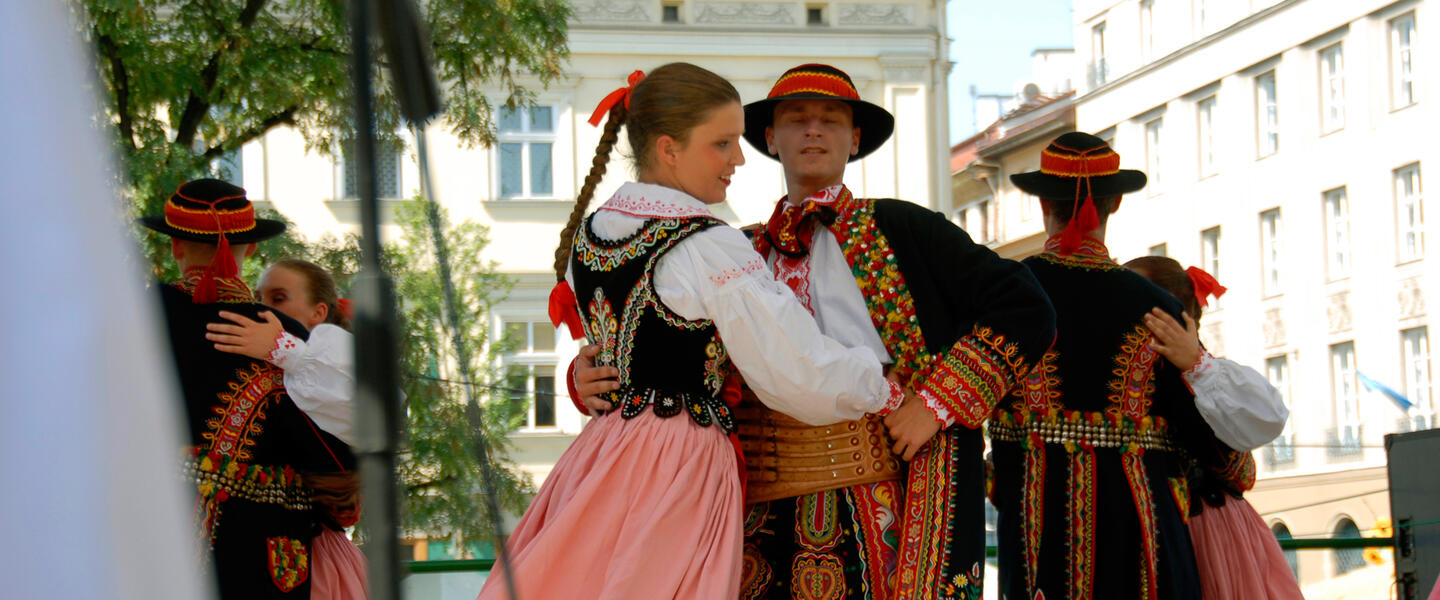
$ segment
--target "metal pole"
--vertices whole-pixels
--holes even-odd
[[[356,345],[357,391],[355,399],[356,435],[355,449],[362,479],[365,507],[364,540],[369,566],[369,592],[371,600],[398,600],[399,593],[398,521],[395,455],[399,406],[394,314],[395,306],[393,284],[382,269],[376,185],[371,69],[371,27],[374,7],[371,0],[351,0],[350,12],[355,108],[354,155],[361,213],[360,241],[362,252],[361,270],[356,279]]]

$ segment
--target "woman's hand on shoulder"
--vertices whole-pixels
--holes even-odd
[[[277,339],[284,330],[283,326],[273,312],[267,310],[257,314],[263,321],[256,321],[234,312],[220,311],[219,316],[230,323],[219,322],[207,324],[206,338],[214,343],[216,349],[223,352],[238,354],[261,360],[268,360],[277,343]]]
[[[1202,351],[1198,335],[1197,323],[1186,313],[1181,313],[1185,323],[1183,327],[1169,314],[1157,307],[1143,317],[1144,324],[1155,335],[1150,347],[1161,354],[1182,371],[1189,370],[1199,361]]]

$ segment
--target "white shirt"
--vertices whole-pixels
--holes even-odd
[[[1248,452],[1273,440],[1282,432],[1290,414],[1278,390],[1255,370],[1226,359],[1214,357],[1203,351],[1201,358],[1191,369],[1184,372],[1184,378],[1194,393],[1197,409],[1219,439],[1234,450]]]
[[[354,335],[334,324],[320,323],[311,331],[307,342],[283,332],[269,361],[284,370],[284,383],[290,399],[314,421],[317,426],[348,444],[353,445],[352,400],[355,394]]]
[[[732,361],[763,404],[809,424],[820,425],[855,419],[883,408],[890,397],[890,386],[883,374],[882,360],[887,356],[864,346],[852,348],[822,334],[815,321],[790,290],[774,280],[765,263],[742,232],[729,226],[711,227],[683,239],[658,260],[654,275],[654,286],[659,299],[676,314],[691,320],[709,319],[715,324]],[[658,217],[713,216],[700,200],[665,186],[627,182],[595,214],[591,228],[598,237],[613,241],[635,233],[647,219]],[[565,276],[574,288],[571,272]]]

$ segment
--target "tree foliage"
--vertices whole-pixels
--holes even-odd
[[[84,33],[95,48],[109,122],[138,213],[156,215],[165,198],[182,182],[209,173],[216,160],[279,126],[292,126],[303,134],[310,148],[337,154],[353,123],[347,8],[351,0],[75,0]],[[568,56],[565,33],[570,7],[564,0],[418,0],[431,34],[435,67],[445,92],[445,122],[465,143],[489,145],[495,140],[494,115],[498,106],[517,107],[534,101],[534,86],[545,86],[557,79]],[[399,129],[399,116],[387,71],[376,66],[376,130],[384,137]],[[166,254],[160,239],[150,236],[146,248],[157,259]]]
[[[339,154],[353,125],[347,9],[352,0],[72,0],[80,29],[95,50],[105,109],[104,122],[111,127],[134,214],[159,214],[165,198],[183,181],[216,173],[216,161],[277,127],[292,127],[303,135],[310,150]],[[464,413],[465,394],[444,326],[442,284],[434,267],[422,204],[413,201],[397,210],[403,238],[385,246],[383,268],[394,277],[400,304],[400,339],[407,422],[400,472],[404,486],[403,524],[409,531],[452,540],[458,547],[489,539],[469,426]],[[533,102],[534,88],[556,80],[569,53],[564,40],[570,5],[562,0],[417,0],[431,33],[434,62],[446,102],[443,120],[465,143],[487,145],[495,141],[494,114],[500,106],[515,108]],[[508,432],[517,426],[527,407],[513,405],[486,383],[496,381],[495,365],[506,344],[492,344],[486,313],[508,291],[509,281],[479,256],[487,243],[485,228],[468,223],[445,227],[462,314],[460,324],[486,413],[483,432],[500,467],[508,467]],[[253,283],[266,263],[287,256],[309,258],[336,274],[343,291],[358,268],[359,250],[354,238],[306,243],[289,234],[264,242],[243,273]],[[387,71],[376,65],[376,128],[382,143],[392,143],[401,123]],[[501,508],[519,512],[531,490],[527,480],[509,468],[500,468],[498,491]],[[176,276],[165,238],[140,230],[154,274],[163,280]]]
[[[445,317],[443,286],[435,262],[423,201],[415,200],[396,207],[396,221],[402,236],[384,245],[382,267],[393,276],[399,304],[398,325],[405,422],[399,465],[403,493],[402,524],[406,531],[434,539],[449,539],[457,549],[491,541],[478,460],[474,450],[474,440],[465,411],[467,396]],[[444,235],[452,256],[452,278],[460,314],[461,338],[471,356],[476,398],[485,408],[482,433],[491,448],[491,459],[498,466],[496,491],[502,511],[522,512],[533,489],[527,478],[517,472],[508,457],[510,446],[507,434],[523,423],[529,405],[509,402],[507,391],[499,385],[498,360],[513,342],[485,343],[502,337],[492,334],[486,315],[508,292],[512,281],[481,256],[489,238],[487,228],[470,222],[444,226]],[[334,274],[343,296],[349,291],[361,257],[356,237],[339,240],[329,237],[307,246],[289,245],[274,247],[274,258],[289,256],[310,259]],[[250,260],[257,265],[255,277],[265,261]]]

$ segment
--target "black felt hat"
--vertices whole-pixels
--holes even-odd
[[[766,99],[745,105],[745,139],[762,154],[778,160],[776,156],[770,154],[765,137],[765,129],[773,124],[775,107],[785,100],[832,100],[844,102],[852,108],[854,125],[862,130],[857,153],[848,160],[853,162],[875,151],[892,135],[894,128],[894,116],[882,107],[862,100],[853,82],[847,74],[832,66],[820,64],[805,64],[788,70],[777,80]]]
[[[1046,199],[1061,199],[1116,196],[1142,189],[1146,185],[1147,177],[1142,171],[1119,169],[1120,157],[1103,139],[1083,132],[1070,132],[1060,136],[1041,152],[1041,170],[1011,175],[1010,180],[1023,191]]]
[[[287,227],[281,221],[256,218],[253,204],[248,200],[244,189],[218,179],[198,179],[181,184],[165,203],[163,215],[142,217],[137,220],[143,226],[174,238],[205,243],[218,244],[222,231],[230,244],[245,244],[258,242],[283,233]]]

